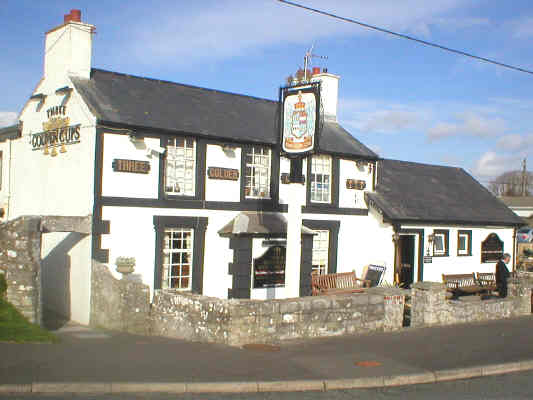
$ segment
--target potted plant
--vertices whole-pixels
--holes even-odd
[[[128,257],[120,256],[122,257],[117,257],[115,262],[116,266],[116,271],[125,275],[128,274],[132,273],[134,271],[136,262],[135,257]]]

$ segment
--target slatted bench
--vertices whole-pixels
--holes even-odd
[[[478,282],[489,294],[492,292],[497,290],[496,280],[495,273],[491,272],[479,272],[475,274]]]
[[[365,288],[370,287],[370,280],[364,280],[356,277],[355,271],[342,273],[326,274],[319,275],[317,274],[312,274],[312,296],[322,295],[339,294],[363,292]]]
[[[474,273],[469,274],[442,274],[443,283],[445,284],[448,291],[453,293],[454,297],[457,297],[461,295],[478,294],[482,293],[487,292],[487,289],[480,285],[476,278]]]

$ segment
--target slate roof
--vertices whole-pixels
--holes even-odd
[[[102,123],[112,123],[137,128],[153,129],[249,143],[278,144],[279,102],[270,100],[170,82],[128,75],[93,68],[89,80],[77,77],[71,78],[75,87],[96,117]],[[377,155],[353,137],[337,123],[325,121],[322,136],[323,151],[327,153],[336,153],[358,158],[377,159]]]
[[[234,235],[269,236],[282,236],[287,234],[287,221],[283,216],[277,213],[249,212],[241,212],[220,230],[217,232],[222,236]],[[310,235],[314,234],[314,231],[302,225],[301,233]]]
[[[378,169],[378,180],[375,193],[366,193],[366,198],[370,205],[379,209],[387,219],[394,222],[459,224],[472,225],[500,225],[505,226],[522,225],[523,221],[502,202],[461,168],[457,168],[391,160],[381,160]]]
[[[12,139],[20,137],[20,128],[18,124],[17,125],[7,126],[9,127],[0,128],[0,142],[2,142],[8,139]]]

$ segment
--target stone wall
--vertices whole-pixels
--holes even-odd
[[[522,278],[510,278],[508,285],[508,297],[503,299],[497,298],[481,300],[475,296],[460,297],[456,300],[446,300],[446,288],[443,283],[429,282],[419,282],[414,284],[412,291],[411,326],[416,327],[459,324],[514,317],[531,314],[531,285]]]
[[[42,315],[41,286],[41,238],[40,225],[41,219],[38,217],[24,216],[0,225],[0,271],[5,273],[7,284],[7,300],[11,303],[32,323],[41,324]]]
[[[155,294],[152,310],[152,334],[196,341],[223,343],[231,345],[240,345],[248,343],[276,343],[289,339],[301,339],[345,335],[354,335],[377,331],[390,331],[402,328],[405,291],[394,289],[374,288],[365,293],[330,296],[307,297],[279,300],[218,299],[193,294],[158,290]]]
[[[126,278],[121,280],[114,278],[106,265],[93,261],[92,267],[91,284],[91,306],[90,325],[108,329],[146,335],[150,333],[150,292],[148,286],[134,280]]]

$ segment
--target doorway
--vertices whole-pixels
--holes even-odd
[[[399,283],[400,287],[407,288],[418,279],[417,256],[416,248],[417,246],[416,235],[408,234],[402,234],[400,237],[400,260]]]

